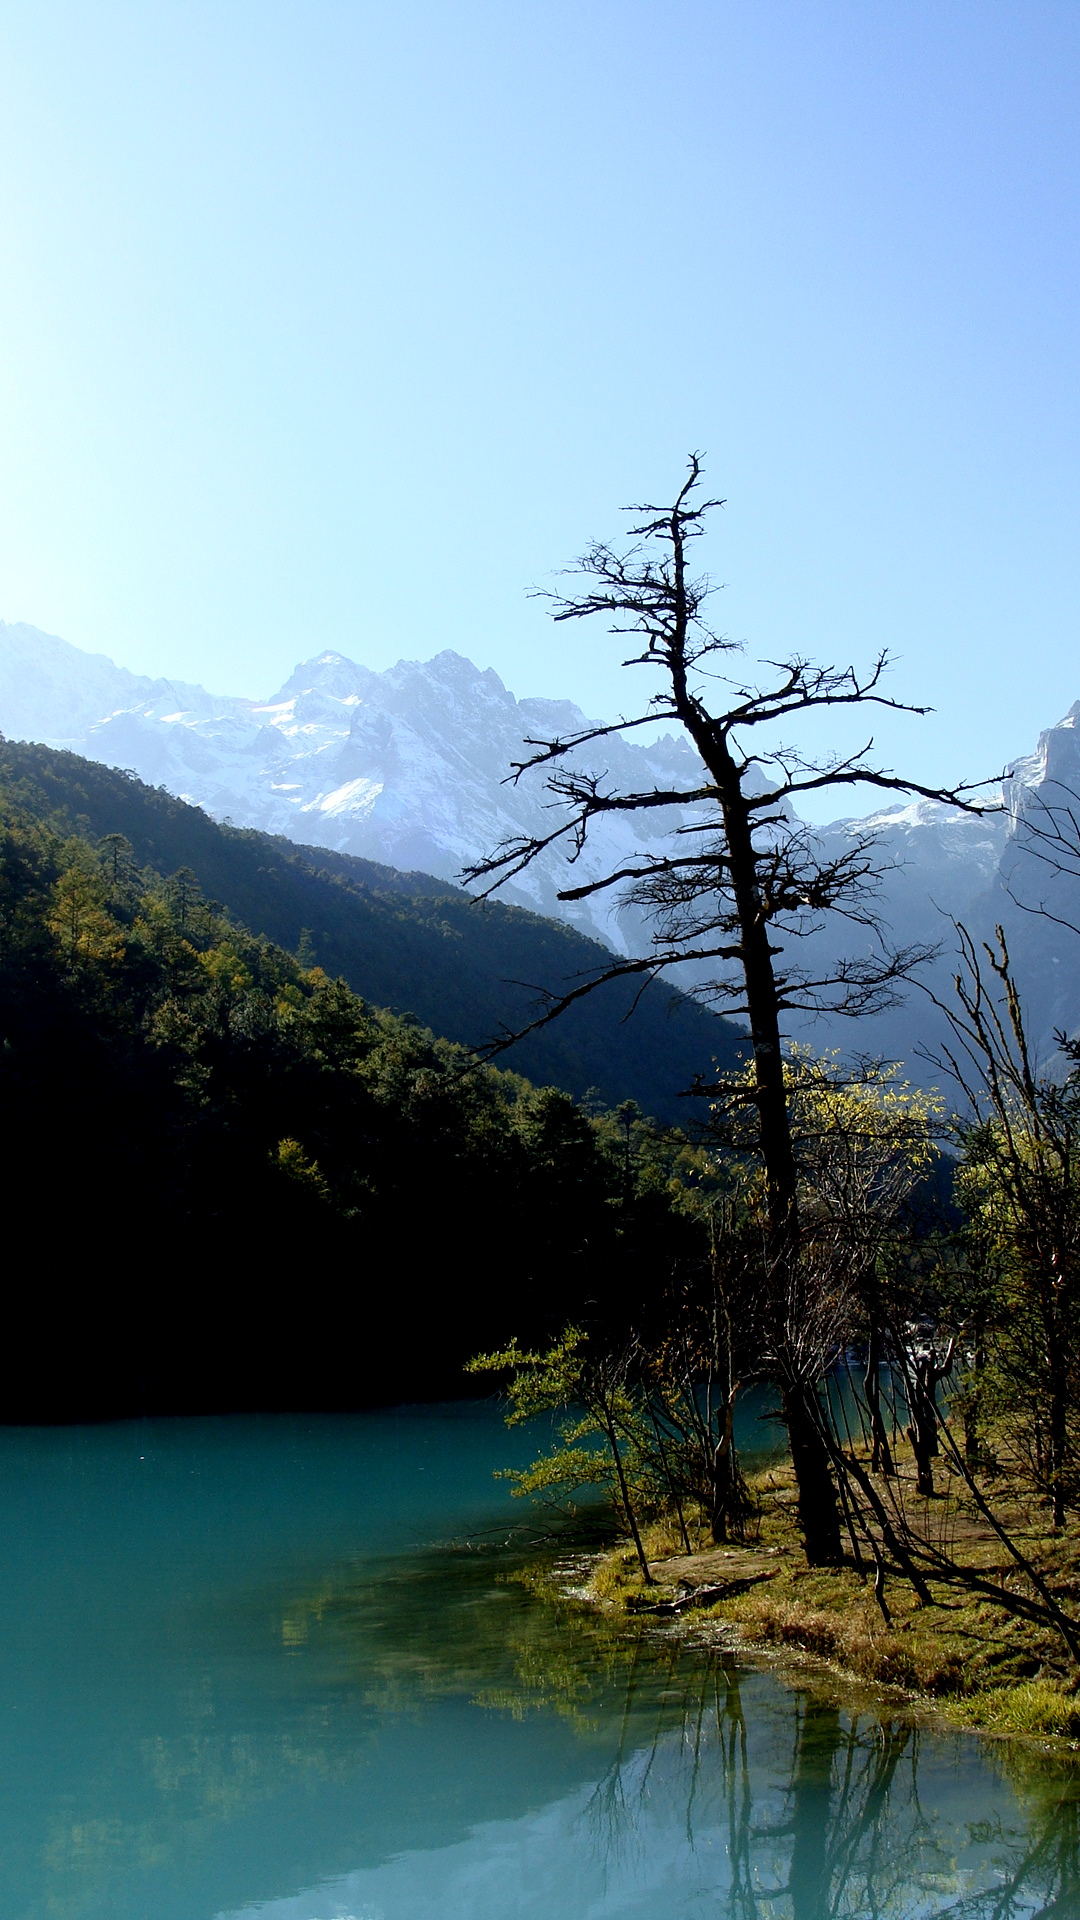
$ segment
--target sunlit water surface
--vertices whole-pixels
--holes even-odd
[[[0,1431],[3,1513],[0,1916],[14,1920],[492,1920],[496,1917],[811,1920],[833,1915],[1079,1916],[1077,1801],[1071,1769],[1035,1753],[879,1720],[822,1690],[786,1684],[768,1669],[685,1651],[660,1632],[622,1639],[587,1619],[560,1617],[521,1582],[522,1544],[502,1545],[521,1512],[491,1471],[523,1448],[491,1408],[465,1406],[341,1417],[159,1422],[61,1431]]]

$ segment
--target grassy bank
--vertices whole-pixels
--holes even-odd
[[[653,1615],[683,1634],[732,1649],[768,1650],[819,1667],[944,1715],[955,1724],[1000,1736],[1019,1736],[1080,1749],[1080,1676],[1056,1632],[1026,1609],[1023,1577],[1001,1544],[954,1495],[921,1505],[926,1538],[947,1533],[951,1569],[926,1575],[929,1604],[920,1601],[898,1569],[889,1571],[881,1603],[875,1595],[873,1567],[850,1560],[834,1570],[808,1567],[795,1524],[793,1476],[781,1467],[758,1476],[752,1485],[757,1512],[747,1539],[723,1548],[707,1543],[689,1516],[690,1554],[674,1521],[660,1521],[643,1536],[653,1582],[646,1584],[629,1543],[597,1557],[579,1593],[583,1603],[610,1615]],[[1080,1528],[1053,1537],[1039,1515],[1011,1515],[1024,1551],[1064,1607],[1080,1592]]]

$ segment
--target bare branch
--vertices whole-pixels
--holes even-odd
[[[943,789],[931,788],[881,770],[864,767],[828,768],[814,777],[785,783],[769,794],[762,795],[753,804],[773,804],[792,795],[843,786],[868,785],[882,790],[915,796],[945,805],[950,805],[973,815],[1005,811],[1001,802],[971,802],[964,798],[965,794],[977,791],[995,783],[988,781],[962,783],[955,788]]]
[[[726,863],[723,854],[708,854],[659,859],[644,867],[617,869],[601,878],[574,888],[560,890],[557,897],[562,901],[572,902],[592,896],[626,880],[637,882],[683,870],[700,869],[713,876],[722,871]]]
[[[623,733],[645,725],[655,725],[668,718],[677,720],[678,716],[672,704],[661,705],[662,696],[657,696],[656,709],[628,720],[624,719],[588,728],[563,740],[559,737],[549,740],[527,736],[522,744],[538,748],[538,753],[523,761],[512,763],[512,772],[504,778],[503,784],[517,784],[524,773],[547,763],[594,741]]]
[[[497,1057],[523,1038],[549,1024],[577,1002],[615,979],[646,975],[646,986],[668,968],[690,962],[714,960],[733,961],[739,958],[739,947],[717,946],[693,951],[684,951],[616,961],[560,996],[551,990],[521,982],[516,983],[536,992],[540,1001],[545,1003],[544,1010],[527,1024],[512,1031],[505,1030],[495,1039],[471,1050],[476,1059],[488,1061]]]

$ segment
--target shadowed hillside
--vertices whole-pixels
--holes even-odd
[[[0,1369],[0,1421],[71,1420],[139,1413],[348,1406],[462,1393],[465,1361],[492,1341],[547,1345],[563,1327],[647,1298],[677,1269],[701,1265],[706,1245],[674,1176],[686,1143],[626,1110],[588,1114],[564,1091],[482,1063],[411,1016],[389,1013],[207,899],[190,865],[163,876],[118,833],[99,835],[25,806],[0,782],[0,1164],[9,1241],[17,1251],[4,1293],[5,1363]],[[347,904],[350,890],[322,883]]]
[[[306,957],[377,1005],[413,1015],[448,1039],[472,1046],[525,1022],[541,988],[558,989],[604,964],[607,950],[562,925],[499,903],[479,904],[449,883],[257,832],[217,824],[200,810],[118,771],[67,752],[5,741],[0,746],[0,780],[19,805],[38,818],[55,818],[96,838],[118,832],[130,841],[136,860],[165,876],[189,867],[204,892],[249,928]],[[539,1083],[558,1085],[578,1098],[593,1088],[607,1105],[631,1097],[659,1119],[687,1124],[695,1109],[678,1094],[715,1059],[729,1066],[739,1053],[739,1030],[664,985],[648,986],[631,1015],[635,983],[621,980],[605,987],[503,1056],[505,1064]]]

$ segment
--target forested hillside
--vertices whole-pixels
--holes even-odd
[[[482,1065],[416,1022],[375,1008],[319,966],[312,966],[208,902],[190,866],[162,878],[122,833],[72,833],[18,805],[9,788],[0,798],[0,1133],[9,1255],[0,1420],[71,1419],[166,1410],[346,1406],[465,1390],[462,1363],[475,1348],[509,1337],[549,1339],[570,1315],[587,1322],[605,1300],[627,1303],[683,1264],[701,1260],[698,1230],[668,1183],[680,1146],[668,1146],[634,1114],[588,1116],[564,1093]],[[269,843],[208,828],[197,813],[142,796],[143,820],[161,819],[158,858],[171,861],[170,827],[189,830],[188,848],[217,849],[224,881],[234,852],[241,880],[252,885]],[[282,899],[322,897],[301,866],[283,865]],[[347,918],[353,891],[323,879],[322,892]],[[402,892],[404,925],[418,896]],[[388,887],[378,911],[390,921]]]
[[[72,754],[22,743],[0,742],[0,788],[27,814],[97,838],[119,832],[130,842],[136,863],[165,877],[187,867],[205,895],[251,929],[342,978],[372,1003],[417,1017],[444,1037],[471,1046],[525,1022],[541,988],[558,989],[604,964],[606,951],[563,925],[494,902],[483,907],[446,882],[213,822],[204,812],[124,774]],[[635,1007],[635,982],[614,982],[568,1011],[556,1024],[517,1043],[505,1063],[538,1082],[557,1085],[579,1098],[591,1088],[609,1105],[629,1097],[664,1121],[685,1122],[689,1115],[679,1092],[716,1060],[730,1067],[741,1047],[738,1029],[663,985],[648,986]]]

